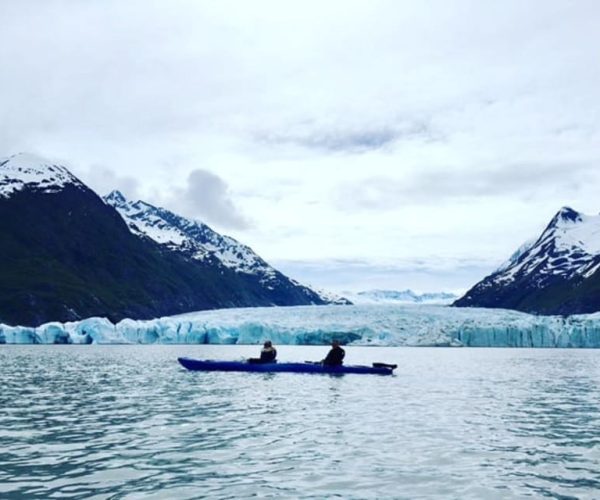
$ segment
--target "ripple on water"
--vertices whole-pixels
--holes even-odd
[[[600,488],[600,425],[598,380],[600,351],[478,349],[348,348],[349,362],[389,361],[401,364],[396,377],[352,376],[337,377],[289,374],[190,373],[174,362],[178,355],[233,359],[253,354],[256,348],[239,346],[1,346],[0,375],[3,386],[0,395],[0,498],[243,498],[247,497],[348,498],[504,498],[543,495],[559,498],[593,497]],[[287,359],[320,359],[324,348],[280,347],[280,357]]]

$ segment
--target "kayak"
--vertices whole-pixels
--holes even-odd
[[[200,360],[183,357],[179,357],[178,362],[188,370],[197,371],[227,371],[250,372],[280,372],[303,373],[346,374],[367,374],[392,375],[396,365],[389,365],[382,363],[374,363],[373,366],[350,365],[334,366],[325,366],[319,363],[312,363],[308,362],[300,363],[250,363],[242,361],[232,361]]]
[[[350,365],[334,366],[325,366],[319,363],[312,363],[308,362],[300,363],[250,363],[243,361],[232,361],[200,360],[183,357],[177,358],[180,364],[189,370],[196,371],[228,371],[251,372],[280,372],[303,373],[346,374],[369,374],[392,375],[396,365],[388,365],[381,363],[374,363],[373,366]]]

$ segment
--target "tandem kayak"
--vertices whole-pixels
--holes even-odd
[[[311,363],[307,362],[301,363],[250,363],[242,361],[232,361],[200,360],[183,357],[177,358],[180,364],[189,370],[196,371],[227,371],[250,372],[281,372],[304,373],[345,374],[367,374],[392,375],[396,365],[389,365],[382,363],[373,363],[373,366],[350,365],[334,366],[325,366],[319,363]]]

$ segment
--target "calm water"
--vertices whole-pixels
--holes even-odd
[[[389,361],[401,365],[395,377],[345,375],[199,373],[185,372],[174,360],[179,355],[233,359],[254,354],[258,348],[242,346],[6,346],[0,346],[0,498],[247,498],[251,497],[342,498],[509,498],[513,497],[600,498],[600,350],[435,349],[421,348],[347,348],[348,362]],[[326,348],[280,347],[280,359],[320,359]]]

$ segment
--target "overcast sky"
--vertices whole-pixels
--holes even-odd
[[[589,214],[600,211],[600,3],[593,1],[315,1],[52,1],[0,0],[0,157],[24,150],[64,162],[101,195],[117,187],[126,194],[199,219],[253,247],[262,256],[295,277],[318,286],[335,289],[410,288],[421,291],[466,289],[502,262],[524,241],[538,234],[560,206],[567,205]]]

